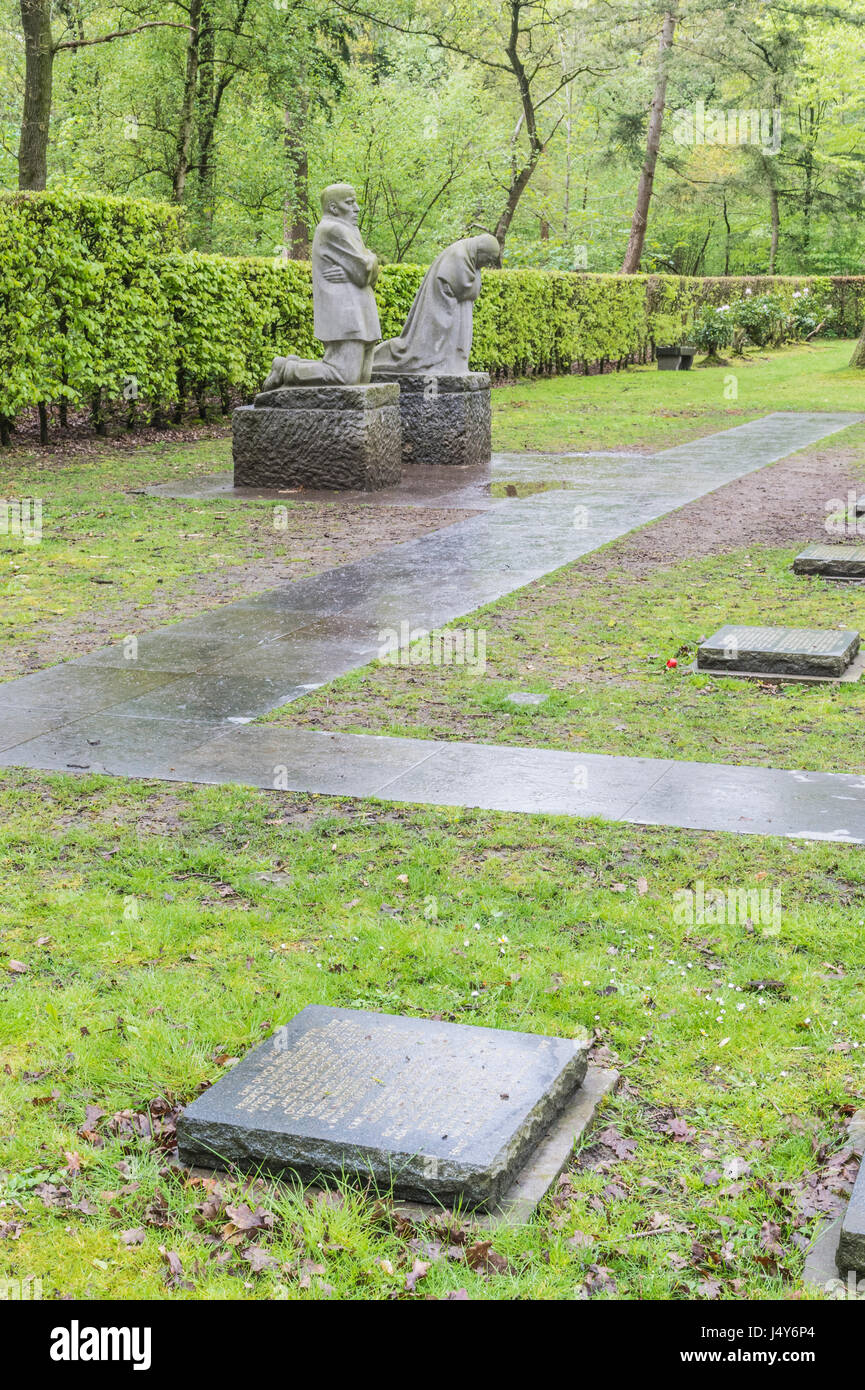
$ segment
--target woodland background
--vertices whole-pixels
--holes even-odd
[[[683,0],[675,5],[629,0],[313,0],[139,0],[117,5],[74,0],[2,0],[0,10],[0,187],[152,198],[182,205],[191,247],[234,256],[306,257],[321,186],[338,178],[356,182],[363,208],[362,235],[384,260],[426,263],[446,242],[483,226],[499,234],[505,266],[612,272],[622,269],[639,193],[651,193],[647,230],[628,268],[687,275],[858,274],[863,261],[865,0],[829,5],[810,0]],[[781,147],[678,142],[676,112],[711,107],[780,112]],[[646,168],[659,90],[667,102],[656,124],[657,166]]]

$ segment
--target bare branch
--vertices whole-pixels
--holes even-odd
[[[58,52],[62,50],[72,50],[108,42],[156,27],[171,27],[189,31],[192,26],[172,21],[152,21],[129,29],[117,31],[91,39],[81,39],[65,40],[54,45],[53,52]]]

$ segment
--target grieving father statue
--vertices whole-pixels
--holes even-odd
[[[415,298],[400,337],[383,342],[374,350],[373,371],[394,375],[420,374],[467,375],[473,330],[473,305],[481,290],[481,267],[499,264],[500,247],[496,238],[488,233],[459,240],[440,253],[427,272]]]
[[[359,208],[354,188],[347,184],[333,184],[321,193],[322,217],[315,231],[311,255],[315,336],[326,345],[322,360],[306,360],[293,355],[275,358],[263,390],[295,385],[356,385],[370,382],[373,350],[382,336],[373,288],[378,276],[379,264],[376,255],[365,247],[357,227]]]

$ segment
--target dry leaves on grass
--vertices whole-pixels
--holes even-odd
[[[696,1137],[696,1130],[681,1118],[673,1118],[661,1126],[661,1132],[666,1134],[677,1142],[689,1142]]]
[[[159,1253],[167,1267],[166,1276],[166,1283],[169,1288],[188,1290],[193,1290],[196,1286],[189,1280],[184,1278],[184,1274],[182,1262],[176,1252],[170,1251],[164,1246],[159,1246]]]
[[[241,1258],[249,1264],[252,1273],[257,1274],[268,1271],[273,1271],[280,1268],[280,1262],[260,1246],[249,1246],[241,1253]]]
[[[485,1275],[496,1274],[511,1274],[515,1272],[506,1258],[492,1248],[492,1242],[488,1240],[480,1240],[465,1249],[465,1260],[469,1267],[475,1271]]]

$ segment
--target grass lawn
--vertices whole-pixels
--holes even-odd
[[[656,366],[638,367],[600,377],[573,377],[534,381],[496,392],[494,447],[503,450],[588,451],[596,449],[660,449],[740,424],[771,411],[798,410],[861,410],[863,402],[861,371],[847,367],[854,344],[846,341],[794,347],[731,360],[728,367],[695,368],[691,371],[659,374]]]
[[[4,1074],[0,1115],[0,1256],[6,1277],[41,1277],[45,1296],[221,1298],[387,1297],[402,1293],[417,1259],[429,1266],[416,1293],[502,1299],[779,1297],[798,1288],[805,1248],[851,1167],[842,1124],[864,1097],[865,860],[856,848],[607,826],[569,820],[345,804],[241,790],[172,788],[100,778],[40,777],[19,771],[4,778],[0,1041]],[[599,1061],[620,1066],[625,1084],[533,1223],[496,1232],[491,1265],[479,1231],[459,1231],[451,1248],[438,1226],[408,1227],[379,1203],[349,1192],[322,1203],[267,1182],[246,1191],[227,1177],[216,1191],[167,1167],[159,1126],[171,1144],[170,1111],[309,1001],[571,1036],[594,1033]],[[685,921],[675,893],[703,881],[708,888],[780,890],[780,915],[719,925]],[[142,1135],[139,1117],[155,1099],[155,1139]]]
[[[0,783],[0,1277],[42,1279],[44,1297],[179,1299],[469,1298],[480,1299],[765,1299],[816,1296],[800,1284],[806,1247],[855,1174],[844,1125],[865,1102],[865,856],[852,847],[291,795],[5,770]],[[175,1111],[306,1003],[335,1004],[566,1036],[591,1035],[596,1062],[621,1069],[622,1084],[533,1222],[486,1233],[462,1220],[411,1225],[375,1196],[345,1188],[324,1198],[230,1174],[212,1183],[170,1165]],[[489,633],[484,680],[450,669],[366,668],[276,716],[284,721],[620,752],[861,770],[860,688],[766,689],[666,670],[668,656],[686,662],[699,635],[727,618],[862,626],[864,591],[791,578],[789,550],[756,547],[652,570],[639,583],[610,564],[600,576],[577,564],[471,618]],[[274,543],[271,503],[183,502],[129,495],[142,485],[226,468],[228,440],[124,450],[110,442],[85,457],[8,454],[0,458],[0,495],[44,497],[42,545],[0,535],[8,584],[2,629],[11,651],[27,636],[45,665],[59,658],[53,623],[110,625],[110,602],[140,611],[189,582],[262,558],[299,559],[297,573],[350,556],[363,523],[332,506],[289,505],[289,528]],[[862,378],[846,370],[851,344],[826,344],[720,369],[660,376],[651,370],[523,384],[495,392],[496,445],[503,449],[659,448],[778,409],[859,409]],[[515,711],[502,698],[515,687],[550,692],[542,708]],[[712,912],[711,892],[763,894],[748,904]],[[710,898],[708,915],[688,915],[686,889]],[[738,399],[723,396],[726,374],[737,376]],[[837,438],[858,449],[861,426]]]

